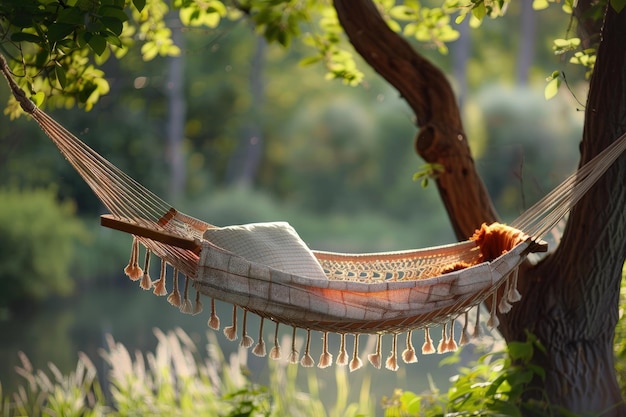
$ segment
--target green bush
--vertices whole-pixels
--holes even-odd
[[[545,378],[544,369],[530,363],[536,349],[544,351],[543,347],[535,336],[529,334],[526,342],[510,342],[504,351],[488,353],[466,367],[459,368],[459,374],[451,379],[451,385],[447,392],[441,392],[432,384],[430,391],[419,395],[408,391],[396,390],[391,397],[383,398],[383,406],[385,410],[385,417],[405,416],[428,417],[451,416],[461,417],[466,416],[501,416],[520,417],[526,413],[539,416],[562,415],[563,410],[555,410],[546,400],[530,402],[524,400],[523,395],[529,382],[535,377]],[[443,360],[442,363],[457,363],[460,359],[458,353]]]
[[[52,190],[44,190],[22,191],[14,189],[0,189],[0,288],[0,311],[18,308],[20,303],[41,300],[51,295],[67,295],[73,290],[73,282],[69,274],[75,242],[87,236],[81,222],[74,215],[74,205],[69,202],[58,203]]]

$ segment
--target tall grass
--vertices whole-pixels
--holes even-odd
[[[359,403],[352,403],[348,400],[350,388],[346,369],[337,367],[335,374],[338,390],[335,404],[329,404],[320,397],[317,379],[313,373],[308,374],[308,392],[299,391],[295,382],[300,370],[297,365],[289,365],[284,361],[273,361],[269,387],[252,383],[247,376],[247,352],[242,349],[226,358],[220,349],[214,333],[208,331],[207,342],[202,352],[181,328],[165,333],[156,328],[154,332],[158,342],[154,352],[129,352],[125,346],[108,336],[107,347],[100,351],[106,370],[99,374],[93,360],[80,353],[75,370],[64,376],[53,363],[48,364],[48,369],[34,369],[26,355],[20,354],[21,363],[15,370],[25,381],[12,394],[3,393],[0,384],[0,417],[25,416],[107,417],[154,416],[314,416],[329,417],[374,415],[374,405],[371,400],[369,378],[361,384]]]

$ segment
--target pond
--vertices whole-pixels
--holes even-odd
[[[106,346],[106,335],[111,334],[116,341],[123,343],[130,352],[154,350],[157,342],[154,332],[154,327],[166,331],[181,327],[192,339],[201,352],[206,352],[207,332],[214,332],[207,327],[208,311],[195,316],[185,315],[169,305],[164,298],[155,297],[152,293],[135,288],[135,284],[117,276],[110,287],[82,289],[79,296],[47,303],[25,317],[0,321],[0,377],[5,395],[25,381],[13,370],[19,363],[18,351],[23,351],[27,355],[35,368],[48,370],[48,363],[54,363],[63,373],[75,369],[79,351],[85,352],[98,368],[100,376],[106,375],[105,365],[98,352]],[[438,366],[444,355],[419,355],[419,362],[411,365],[401,363],[398,372],[374,369],[364,358],[365,367],[347,375],[351,390],[350,399],[357,402],[361,384],[366,376],[371,377],[371,389],[376,403],[380,403],[381,396],[393,394],[394,387],[419,392],[429,388],[429,375],[439,388],[446,389],[455,370],[453,366]],[[312,371],[320,382],[320,398],[329,399],[336,395],[335,380],[335,366],[325,369],[311,368],[299,370],[299,389],[307,392],[306,380]],[[250,371],[249,376],[252,381],[265,385],[270,384],[268,358],[259,358],[249,353],[247,363]],[[238,348],[238,342],[229,342],[220,330],[216,337],[225,355],[233,354]],[[230,324],[232,307],[218,302],[218,312],[223,327]],[[374,348],[373,337],[361,337],[361,357]],[[321,351],[321,334],[313,338],[311,351],[314,358],[318,358]],[[259,318],[253,317],[248,320],[249,333],[256,339]],[[336,358],[338,350],[339,337],[335,335],[331,340],[331,351]],[[415,346],[419,348],[422,343],[422,332],[418,331],[413,337]],[[392,338],[387,336],[384,340],[384,358],[388,353]],[[266,326],[266,343],[270,343],[273,326]],[[282,326],[284,337],[290,335],[292,329]],[[399,354],[404,348],[404,336],[399,339]],[[347,337],[348,349],[352,346],[352,337]],[[287,355],[288,346],[283,346],[283,356]],[[306,333],[298,331],[298,337],[303,338]],[[439,334],[433,333],[433,338],[437,343]],[[467,355],[471,355],[471,349],[466,349]]]

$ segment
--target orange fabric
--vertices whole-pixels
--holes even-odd
[[[528,235],[519,230],[509,226],[497,222],[490,225],[483,223],[480,229],[476,230],[474,234],[470,239],[476,242],[480,248],[481,254],[478,260],[474,263],[462,262],[458,262],[450,265],[442,270],[442,273],[448,273],[464,269],[486,261],[492,261],[510,250],[519,243],[527,239]]]
[[[480,229],[476,231],[470,239],[476,241],[481,250],[481,262],[491,261],[507,252],[519,243],[527,239],[528,235],[519,230],[509,226],[497,222],[490,225],[483,223]]]

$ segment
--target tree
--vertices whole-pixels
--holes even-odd
[[[333,5],[312,1],[233,1],[230,9],[218,1],[175,0],[173,5],[180,9],[181,20],[188,25],[217,25],[222,17],[248,18],[267,39],[285,45],[300,34],[300,22],[319,18],[321,30],[305,38],[318,52],[306,62],[324,62],[330,78],[339,78],[352,85],[361,81],[362,75],[340,41],[343,30],[357,53],[395,88],[413,109],[419,130],[415,139],[415,149],[429,164],[438,164],[436,183],[457,237],[463,240],[484,222],[496,221],[498,216],[475,168],[453,89],[443,72],[413,48],[399,32],[413,36],[446,51],[445,43],[459,36],[450,24],[450,16],[460,11],[459,19],[470,18],[477,22],[487,15],[495,17],[503,12],[507,1],[474,0],[470,2],[444,1],[444,6],[428,8],[416,1],[408,0],[399,5],[387,0],[334,0]],[[545,369],[545,379],[532,380],[527,389],[527,399],[545,399],[573,413],[596,413],[608,416],[625,415],[626,409],[615,378],[612,347],[617,318],[621,273],[626,255],[626,221],[622,213],[626,205],[626,194],[623,189],[626,173],[626,158],[622,157],[571,212],[559,248],[536,266],[526,265],[520,273],[522,299],[509,314],[500,317],[500,330],[507,342],[525,340],[527,330],[535,334],[546,348],[546,354],[536,354],[531,363]],[[12,64],[16,74],[25,74],[21,84],[50,94],[48,103],[55,106],[73,99],[90,108],[108,88],[97,68],[86,62],[92,52],[96,54],[96,62],[105,60],[112,53],[123,56],[123,46],[133,40],[133,27],[142,35],[144,58],[179,53],[163,21],[166,10],[160,1],[133,0],[132,25],[128,23],[123,0],[112,0],[85,4],[74,2],[48,2],[38,9],[36,1],[11,0],[0,5],[2,33],[20,48],[8,51],[18,59]],[[579,0],[572,10],[572,22],[577,22],[579,37],[554,43],[560,52],[575,51],[572,59],[593,68],[586,107],[580,164],[585,163],[626,130],[626,51],[622,44],[626,36],[626,13],[623,0]],[[563,75],[554,73],[550,86],[557,86]],[[536,7],[548,6],[548,1],[534,1]],[[564,8],[572,8],[573,1],[564,1]],[[36,45],[34,52],[20,45]],[[597,44],[597,56],[590,52]]]

